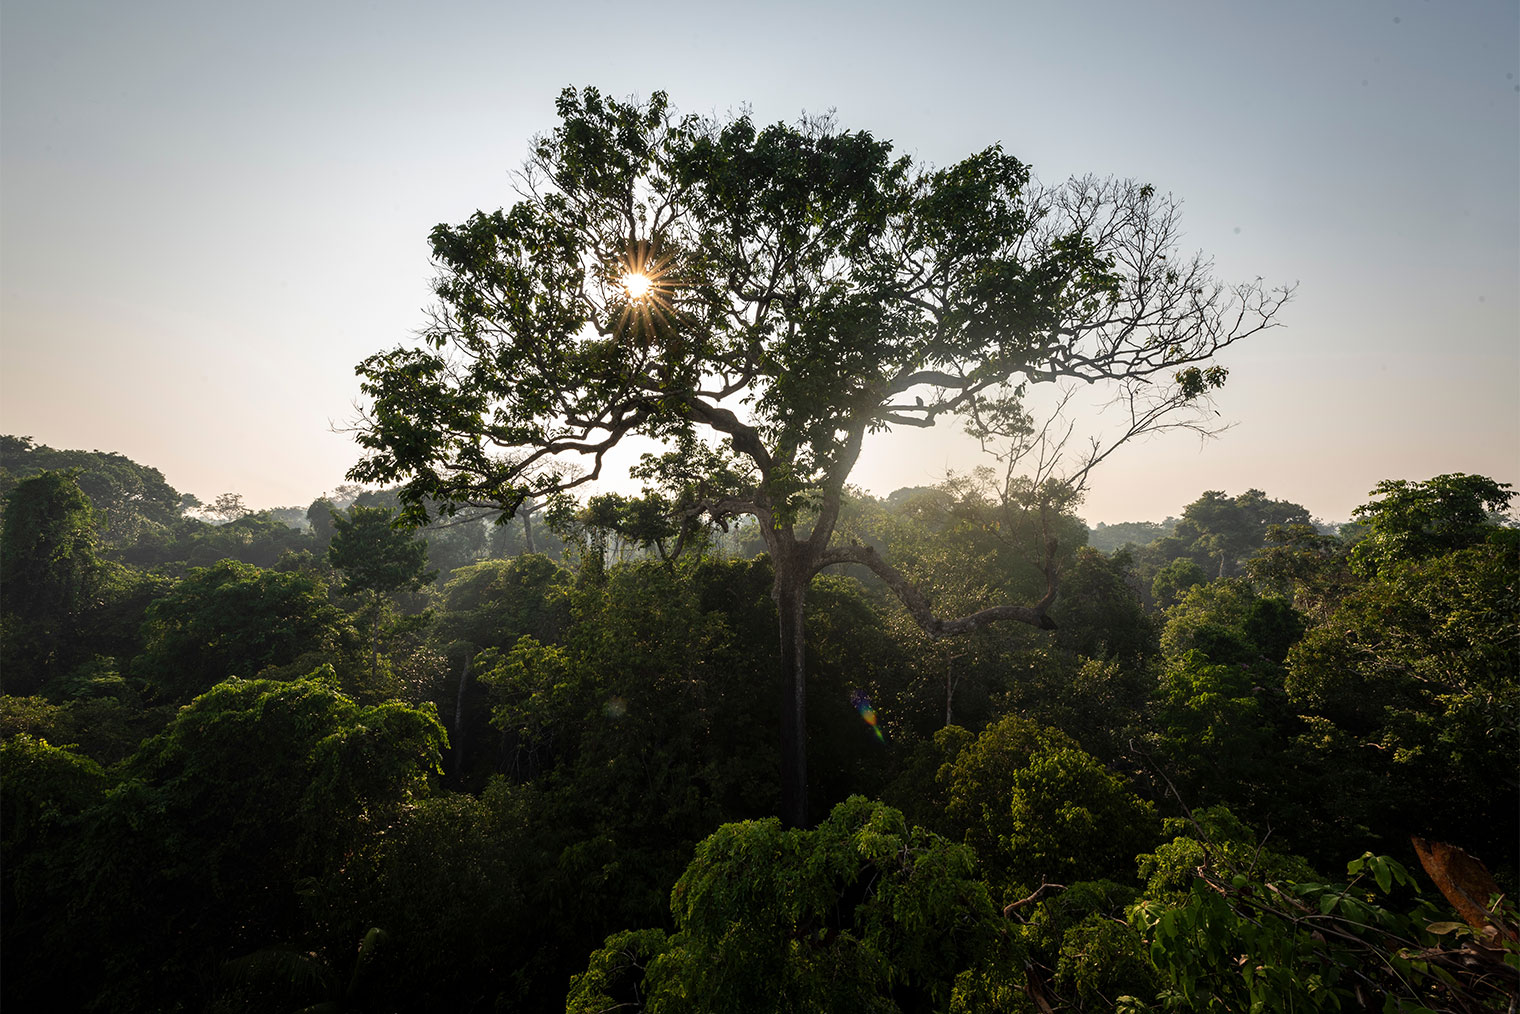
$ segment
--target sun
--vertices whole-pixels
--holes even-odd
[[[627,334],[645,347],[668,339],[675,333],[677,313],[673,304],[676,290],[681,287],[674,274],[671,253],[661,251],[659,241],[631,239],[628,244],[625,258],[603,277],[621,288],[626,297],[621,306],[614,329],[618,334]]]
[[[653,280],[647,275],[639,271],[631,271],[623,275],[621,282],[631,299],[638,300],[648,295],[654,284]]]

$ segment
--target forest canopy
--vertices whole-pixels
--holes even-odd
[[[17,482],[5,505],[0,846],[6,1002],[71,1008],[265,1010],[326,1003],[382,1009],[657,1009],[696,996],[696,1008],[973,1010],[1331,1008],[1380,997],[1433,1010],[1486,1011],[1512,992],[1515,842],[1504,817],[1516,803],[1517,542],[1503,484],[1463,474],[1380,485],[1344,538],[1293,521],[1303,510],[1260,493],[1204,492],[1170,534],[1104,554],[1084,547],[1063,554],[1056,633],[996,624],[954,641],[930,638],[870,570],[817,580],[808,599],[810,806],[827,817],[808,830],[779,825],[774,570],[760,540],[740,534],[668,560],[579,516],[532,555],[485,520],[467,558],[456,528],[371,531],[374,576],[330,545],[389,507],[314,505],[308,530],[286,529],[277,566],[167,559],[148,571],[130,563],[135,547],[100,545],[94,506],[68,472],[41,471]],[[1042,585],[1041,529],[1006,529],[978,483],[957,481],[880,500],[853,493],[841,522],[946,600]],[[197,553],[231,523],[180,518],[172,545]],[[411,544],[451,562],[429,586]],[[1290,521],[1240,528],[1239,510]],[[103,958],[84,970],[72,958],[88,941]],[[1447,908],[1454,882],[1479,906]],[[241,551],[267,554],[256,526]]]
[[[205,506],[123,455],[0,440],[0,1002],[19,1011],[839,1011],[882,1012],[1499,1011],[1520,997],[1519,847],[1512,828],[1520,797],[1520,540],[1507,483],[1464,473],[1380,481],[1350,523],[1336,527],[1261,489],[1205,489],[1174,518],[1089,528],[1077,513],[1094,465],[1132,436],[1181,425],[1226,376],[1214,353],[1275,323],[1287,291],[1215,282],[1206,259],[1179,251],[1175,201],[1140,183],[1086,179],[1049,187],[996,146],[943,170],[915,165],[872,136],[816,119],[776,126],[675,115],[661,95],[625,103],[567,90],[511,208],[433,230],[439,304],[421,343],[373,356],[359,367],[370,402],[355,479],[300,506],[254,511],[233,491]],[[1002,455],[992,467],[879,498],[848,483],[867,432],[955,421]],[[1035,420],[1028,391],[1064,379],[1109,384],[1131,421],[1095,444],[1068,440],[1062,418]],[[635,432],[665,443],[639,467],[640,497],[593,489],[604,454]]]

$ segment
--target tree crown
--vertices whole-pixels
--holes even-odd
[[[743,114],[723,119],[676,115],[663,93],[627,103],[571,88],[558,101],[560,124],[536,142],[515,206],[432,231],[439,303],[422,344],[373,356],[358,368],[373,406],[357,433],[366,453],[351,478],[404,484],[400,495],[411,520],[425,520],[431,505],[505,505],[574,488],[599,476],[605,454],[631,432],[683,444],[693,452],[647,462],[648,472],[684,516],[749,514],[788,525],[803,501],[840,492],[867,432],[960,416],[978,435],[1028,441],[1041,433],[1021,407],[1028,384],[1067,378],[1115,383],[1130,409],[1130,434],[1159,427],[1168,413],[1224,382],[1224,368],[1206,364],[1220,348],[1271,325],[1288,292],[1216,283],[1206,259],[1177,253],[1177,201],[1133,182],[1087,178],[1052,187],[1038,183],[1025,165],[995,145],[945,169],[917,166],[868,133],[839,130],[828,117],[762,127]],[[688,466],[704,432],[708,467],[697,474]],[[621,281],[635,272],[650,284],[640,295]]]
[[[1351,566],[1365,577],[1398,560],[1413,560],[1461,549],[1483,540],[1495,526],[1514,495],[1509,485],[1483,476],[1456,473],[1437,476],[1424,482],[1385,479],[1374,488],[1375,500],[1356,509],[1354,518],[1367,526],[1367,534],[1352,550]]]

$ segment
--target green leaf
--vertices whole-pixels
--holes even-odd
[[[1435,935],[1440,936],[1463,930],[1468,930],[1469,928],[1465,923],[1450,921],[1432,922],[1426,927],[1427,931]]]

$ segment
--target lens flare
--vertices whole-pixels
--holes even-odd
[[[650,277],[641,272],[629,272],[622,277],[621,281],[630,298],[636,300],[645,297],[650,291],[654,283]]]
[[[856,690],[851,694],[851,702],[863,720],[870,728],[880,743],[885,741],[884,733],[878,724],[878,717],[868,695],[861,691]]]
[[[626,295],[613,328],[617,334],[630,336],[644,349],[667,346],[678,337],[677,320],[679,316],[674,305],[676,292],[681,286],[675,275],[671,252],[663,251],[658,239],[630,239],[625,256],[606,278]]]

